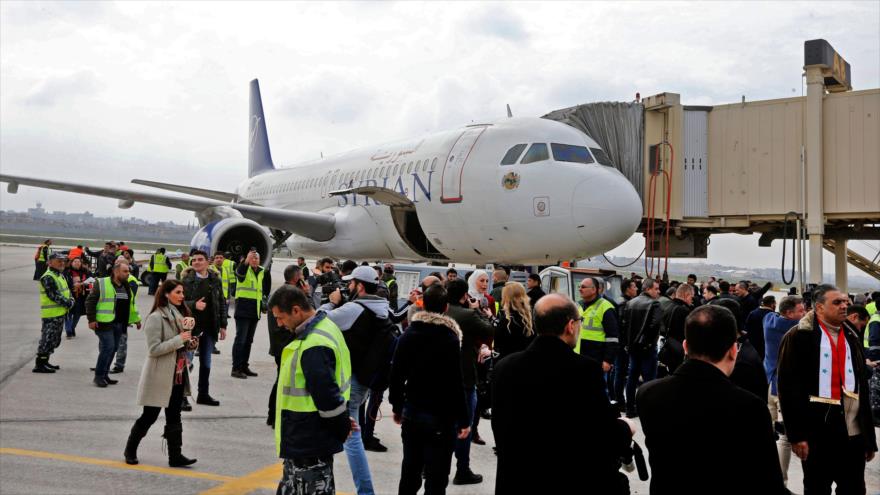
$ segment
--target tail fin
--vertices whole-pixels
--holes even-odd
[[[275,169],[271,156],[261,98],[259,83],[257,79],[250,81],[249,126],[248,178],[253,177],[267,171]]]

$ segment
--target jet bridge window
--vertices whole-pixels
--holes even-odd
[[[564,162],[570,162],[587,164],[595,162],[586,147],[554,143],[551,144],[554,160]]]
[[[602,165],[609,166],[614,166],[608,155],[603,149],[599,148],[595,148],[591,147],[590,150],[592,154],[598,163]]]
[[[549,159],[549,155],[546,143],[533,143],[522,159],[521,164],[527,164],[547,160]]]
[[[527,146],[527,144],[517,144],[510,148],[505,155],[501,161],[500,165],[512,165],[516,163],[524,150]]]

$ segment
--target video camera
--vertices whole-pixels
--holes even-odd
[[[321,297],[320,304],[322,305],[329,302],[329,295],[336,290],[339,289],[342,296],[342,303],[347,302],[350,298],[350,294],[348,288],[348,284],[341,280],[339,278],[334,272],[330,272],[326,273],[323,273],[317,277],[317,282],[321,289]]]

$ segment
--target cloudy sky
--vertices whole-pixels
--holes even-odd
[[[155,179],[231,191],[246,174],[247,84],[259,77],[275,164],[285,165],[365,145],[505,116],[505,103],[519,116],[540,116],[552,110],[586,102],[631,100],[635,93],[679,92],[686,104],[715,104],[801,95],[804,40],[824,37],[851,63],[855,90],[880,87],[880,2],[678,3],[645,2],[511,3],[349,3],[215,2],[161,3],[13,2],[0,2],[0,165],[4,173],[44,176],[127,187],[131,178]],[[140,204],[127,211],[116,210],[116,201],[22,187],[16,196],[0,191],[0,208],[22,210],[41,200],[45,208],[188,222],[191,213]],[[778,247],[760,250],[752,237],[724,236],[712,244],[709,261],[741,265],[772,266],[778,263]],[[614,253],[636,255],[642,246],[632,240]]]

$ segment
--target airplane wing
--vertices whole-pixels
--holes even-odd
[[[318,241],[326,241],[335,237],[335,219],[334,215],[264,207],[255,205],[227,202],[206,198],[189,198],[157,193],[74,183],[0,174],[0,182],[8,183],[7,192],[16,193],[20,185],[30,186],[119,199],[119,207],[127,208],[138,202],[192,211],[198,213],[212,208],[221,207],[231,208],[240,212],[242,216],[257,222],[266,227],[294,233]]]
[[[230,202],[237,201],[237,196],[233,193],[179,185],[139,179],[133,179],[131,183],[187,194],[221,201]]]

